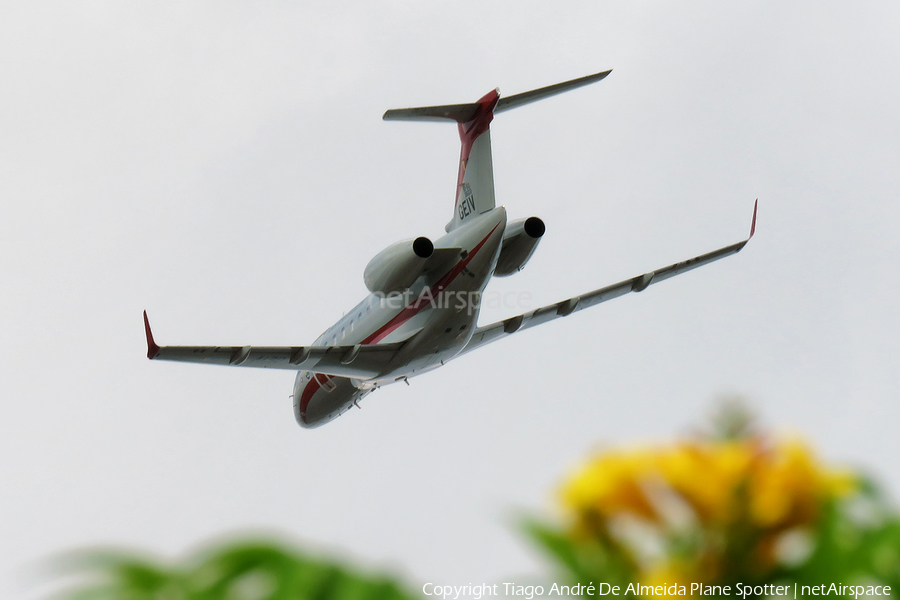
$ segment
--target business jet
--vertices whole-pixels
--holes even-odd
[[[651,285],[739,252],[755,233],[757,207],[755,202],[748,239],[711,252],[481,327],[477,324],[482,293],[492,277],[507,277],[523,269],[535,251],[546,227],[542,220],[536,216],[508,222],[506,208],[495,205],[490,134],[490,124],[496,114],[604,79],[610,70],[507,97],[494,90],[473,103],[388,110],[382,119],[395,120],[456,122],[461,144],[454,212],[444,235],[433,241],[425,236],[392,244],[371,259],[364,271],[364,282],[370,294],[308,346],[160,346],[155,343],[146,311],[143,316],[149,359],[290,370],[297,371],[292,397],[295,419],[304,429],[321,426],[346,412],[375,389],[426,373],[485,345],[632,292],[641,292]]]

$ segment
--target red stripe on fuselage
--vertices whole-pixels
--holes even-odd
[[[405,308],[383,326],[364,340],[360,344],[374,344],[383,339],[425,308],[435,296],[451,285],[456,278],[480,250],[498,227],[499,223],[473,249],[465,258],[461,260],[443,277],[439,280],[430,296],[426,296],[425,290],[416,301]],[[322,386],[334,377],[322,374],[316,374],[307,384],[302,393],[299,406],[301,418],[305,421],[306,411],[313,396]],[[320,383],[319,376],[326,378],[325,382]]]
[[[363,344],[374,344],[383,339],[422,310],[439,294],[451,284],[484,245],[499,225],[499,222],[487,235],[465,258],[461,260],[443,277],[437,283],[427,297],[424,291],[415,302],[409,305],[379,329],[360,343]]]

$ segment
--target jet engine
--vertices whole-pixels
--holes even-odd
[[[498,277],[508,276],[522,270],[534,252],[545,230],[545,223],[539,217],[531,217],[526,219],[512,222],[508,224],[505,231],[500,253],[494,273]]]
[[[429,259],[434,251],[433,243],[426,237],[419,237],[413,240],[406,240],[393,244],[376,255],[367,265],[364,272],[364,282],[370,292],[386,294],[404,291],[411,286],[422,273]]]

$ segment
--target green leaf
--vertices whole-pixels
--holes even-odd
[[[335,561],[310,556],[282,543],[266,540],[241,540],[212,546],[169,566],[163,566],[160,562],[125,551],[83,551],[70,555],[65,563],[66,570],[87,577],[89,582],[66,591],[60,597],[70,600],[409,600],[415,598],[390,577],[365,575]]]

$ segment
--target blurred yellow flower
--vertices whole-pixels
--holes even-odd
[[[746,511],[754,523],[762,527],[785,527],[809,521],[814,518],[817,505],[823,497],[837,497],[851,492],[856,487],[851,473],[826,470],[819,465],[806,445],[796,440],[783,440],[766,448],[757,438],[733,441],[707,441],[685,442],[657,449],[643,448],[607,452],[592,459],[563,485],[562,504],[577,515],[608,518],[618,513],[628,513],[650,520],[661,520],[660,510],[648,488],[655,484],[662,484],[678,495],[702,522],[723,523],[739,517]]]
[[[620,512],[627,512],[651,519],[655,517],[655,511],[641,488],[641,478],[651,470],[654,454],[646,449],[628,452],[611,452],[596,458],[571,479],[565,486],[562,493],[564,504],[591,520],[597,517],[604,519]]]
[[[562,504],[573,517],[573,531],[609,540],[635,566],[642,581],[657,583],[686,581],[702,572],[713,577],[728,560],[726,546],[735,542],[734,533],[740,530],[744,556],[761,571],[769,570],[778,560],[777,543],[783,533],[815,523],[824,500],[840,497],[855,490],[855,481],[851,473],[830,470],[821,465],[804,442],[789,438],[768,442],[760,437],[748,437],[726,440],[700,439],[663,446],[610,451],[595,456],[566,482],[561,491]],[[621,526],[636,519],[645,524],[642,528]]]
[[[876,582],[886,594],[900,590],[900,516],[873,481],[860,474],[827,466],[800,437],[771,435],[759,428],[745,409],[730,403],[716,416],[711,429],[687,440],[602,451],[591,457],[564,481],[559,496],[567,518],[561,527],[530,520],[526,529],[574,582],[600,582],[619,587],[622,594],[649,597],[696,594],[719,597],[756,592],[758,585],[821,585],[823,577],[836,581]],[[737,584],[757,586],[737,591]]]
[[[733,516],[736,489],[745,476],[754,456],[755,450],[750,444],[733,442],[711,443],[707,442],[680,443],[673,448],[658,451],[657,467],[663,480],[688,503],[701,521],[713,521],[720,522]]]
[[[698,580],[691,574],[693,570],[686,565],[669,562],[665,562],[647,570],[643,575],[639,583],[640,586],[648,586],[654,588],[661,586],[668,588],[671,586],[684,586],[689,588],[691,583]]]
[[[772,449],[759,457],[750,476],[749,493],[750,515],[753,523],[765,528],[783,528],[793,525],[808,523],[814,520],[820,499],[828,492],[822,484],[825,480],[824,474],[805,445],[795,440],[787,440],[776,444]]]

